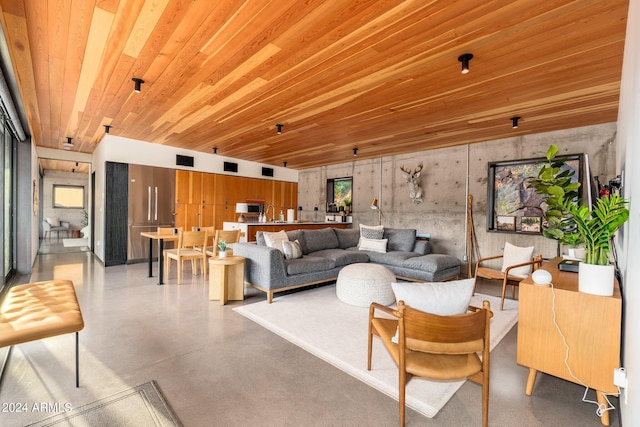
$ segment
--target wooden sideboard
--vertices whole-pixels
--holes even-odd
[[[613,370],[619,367],[620,359],[622,302],[619,286],[615,283],[614,295],[610,297],[599,296],[578,292],[578,274],[559,271],[557,267],[562,258],[556,258],[546,263],[541,267],[551,273],[553,286],[543,286],[535,284],[530,276],[521,282],[519,289],[519,303],[517,353],[517,363],[530,368],[525,392],[528,396],[532,394],[537,372],[543,372],[596,390],[598,403],[607,403],[602,393],[617,393],[618,389],[613,383]],[[573,373],[573,377],[565,364],[566,347],[553,321],[553,292],[555,292],[555,311],[557,324],[565,337],[569,349],[567,363]],[[609,425],[609,413],[605,411],[601,418],[602,424]]]

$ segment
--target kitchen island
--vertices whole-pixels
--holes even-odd
[[[256,233],[259,231],[275,232],[283,230],[285,231],[289,231],[301,229],[318,229],[331,227],[344,229],[349,228],[351,224],[346,222],[268,222],[264,223],[256,222],[247,222],[243,223],[237,222],[223,222],[223,230],[232,230],[239,229],[243,231],[245,236],[241,238],[241,242],[250,242],[256,240]]]

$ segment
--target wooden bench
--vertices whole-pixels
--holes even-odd
[[[9,289],[0,307],[0,347],[5,347],[55,336],[75,332],[76,338],[76,387],[79,387],[79,341],[78,332],[83,329],[84,323],[72,281],[66,280],[52,280],[26,284],[15,286]]]

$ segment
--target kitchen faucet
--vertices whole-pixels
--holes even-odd
[[[266,208],[264,213],[265,219],[266,221],[267,215],[268,210],[269,212],[269,208],[272,208],[272,215],[271,219],[272,223],[274,220],[275,210],[275,206],[271,204],[268,204]]]

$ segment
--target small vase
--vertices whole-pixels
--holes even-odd
[[[579,265],[579,278],[578,276],[579,291],[590,294],[602,296],[612,296],[614,289],[614,265],[597,265],[581,262]]]
[[[221,258],[222,259],[227,257],[227,252],[225,249],[224,251],[220,250],[218,254],[219,258]]]

